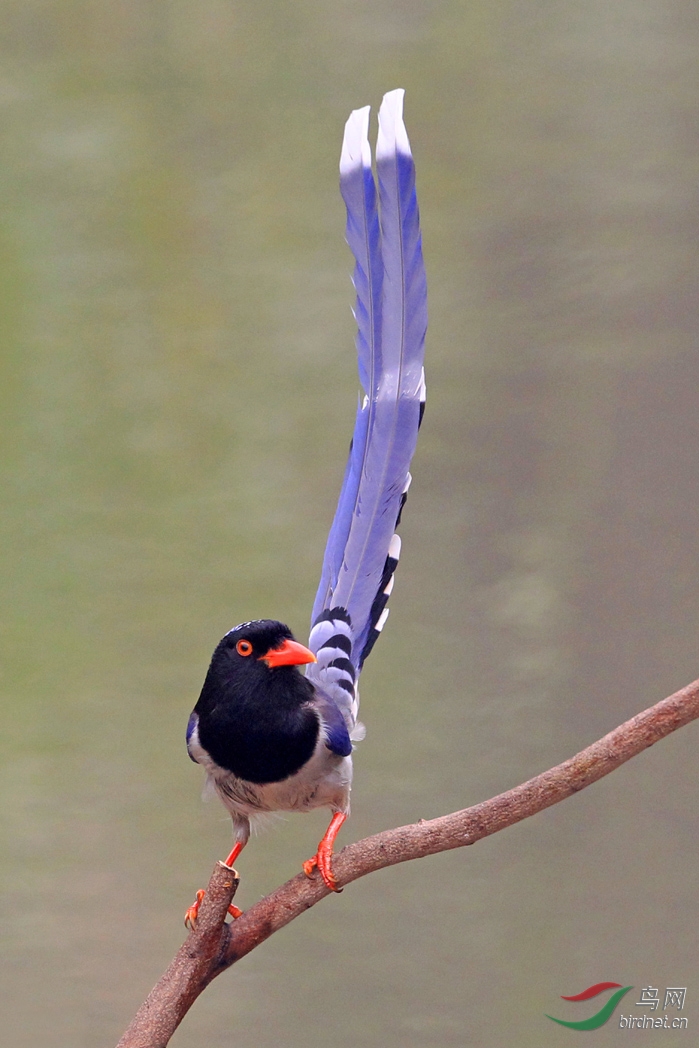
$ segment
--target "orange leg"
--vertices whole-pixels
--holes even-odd
[[[236,842],[231,852],[223,863],[223,865],[232,868],[235,861],[244,847],[244,843]]]
[[[326,886],[331,890],[337,892],[342,891],[337,886],[332,870],[332,860],[334,843],[340,829],[347,817],[346,813],[336,812],[333,816],[326,832],[318,847],[317,855],[303,863],[303,869],[307,876],[311,876],[316,867],[319,871]]]
[[[194,930],[198,915],[200,905],[205,895],[205,891],[201,889],[196,892],[196,901],[186,910],[184,921],[185,925],[190,931]],[[233,868],[233,864],[245,845],[241,842],[237,842],[228,856],[223,865],[227,867]],[[233,918],[237,918],[241,916],[243,911],[236,906],[232,904],[228,908],[228,912]]]

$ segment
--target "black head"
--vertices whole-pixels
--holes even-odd
[[[297,670],[299,666],[315,661],[312,652],[294,640],[289,627],[275,620],[258,620],[241,624],[226,634],[215,649],[203,688],[196,706],[199,742],[217,764],[241,778],[255,783],[279,781],[291,775],[309,759],[314,749],[319,731],[319,721],[311,706],[314,686]]]
[[[273,620],[256,620],[240,624],[227,633],[220,642],[214,653],[213,660],[225,662],[231,669],[238,667],[243,671],[249,671],[254,663],[262,662],[268,669],[301,665],[316,661],[312,652],[294,640],[291,630],[283,623]]]

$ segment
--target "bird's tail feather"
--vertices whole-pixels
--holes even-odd
[[[378,195],[371,167],[371,153],[368,141],[368,107],[354,112],[347,121],[340,165],[342,195],[347,208],[347,240],[355,258],[357,345],[360,379],[365,395],[359,406],[342,489],[327,544],[320,583],[313,611],[312,626],[334,609],[342,609],[350,618],[352,639],[350,659],[357,673],[383,627],[401,543],[395,533],[410,482],[409,466],[415,447],[424,404],[424,340],[427,322],[426,289],[412,155],[402,117],[403,90],[387,93],[380,109],[377,149]],[[325,629],[311,632],[310,648],[315,651],[327,641]]]

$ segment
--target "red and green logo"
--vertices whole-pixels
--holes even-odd
[[[602,1008],[588,1019],[577,1021],[566,1021],[547,1014],[546,1017],[563,1026],[573,1029],[587,1031],[597,1029],[609,1020],[617,1005],[632,986],[623,987],[617,982],[600,982],[589,987],[580,993],[572,996],[561,996],[563,1000],[574,1002],[587,1001],[608,990],[618,988],[609,998]]]

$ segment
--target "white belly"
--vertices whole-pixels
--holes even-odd
[[[329,807],[336,811],[349,813],[349,799],[352,777],[352,756],[340,757],[329,750],[320,736],[313,755],[301,770],[283,781],[266,784],[254,784],[209,765],[207,771],[216,792],[236,823],[240,820],[254,820],[255,816],[282,811],[307,811],[322,807]]]

